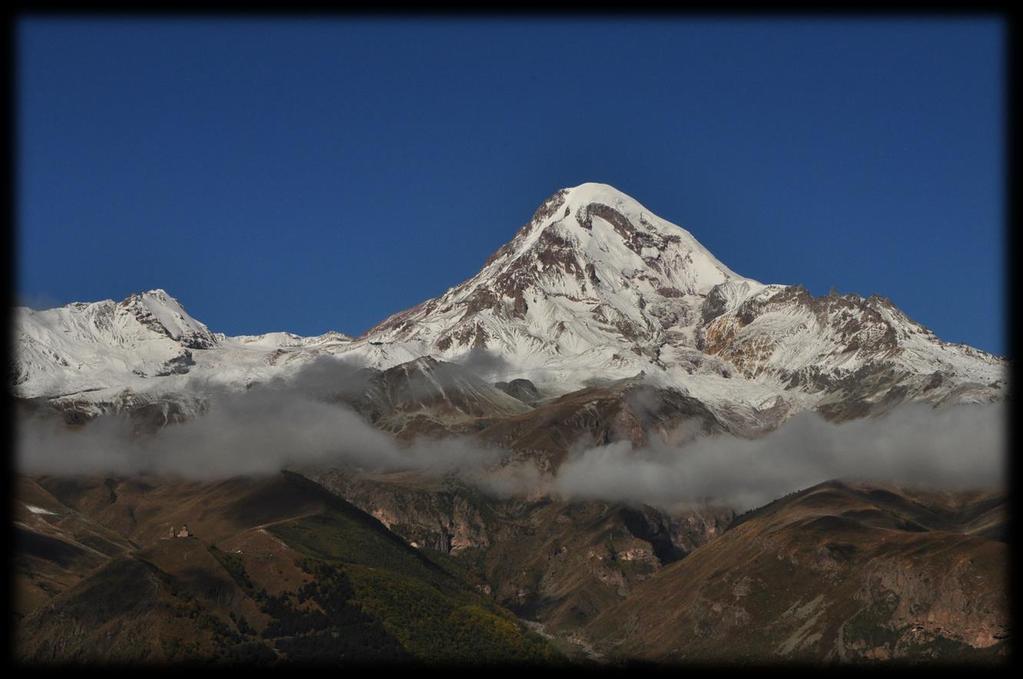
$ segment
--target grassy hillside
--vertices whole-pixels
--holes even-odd
[[[1005,497],[989,492],[941,493],[829,481],[733,518],[728,529],[672,553],[666,540],[687,536],[649,512],[601,503],[514,502],[482,504],[449,489],[379,483],[362,489],[359,501],[398,530],[419,520],[415,541],[450,529],[452,538],[428,543],[458,545],[458,552],[415,547],[372,516],[300,474],[201,483],[159,479],[19,479],[16,501],[16,658],[27,662],[336,664],[387,663],[485,664],[566,662],[553,643],[571,656],[623,662],[761,664],[767,662],[998,661],[1008,654],[1007,554]],[[544,624],[550,641],[526,625],[508,610]],[[190,537],[170,537],[187,523]]]
[[[39,485],[66,502],[60,520],[72,515],[93,521],[107,520],[122,529],[127,549],[83,564],[79,580],[27,613],[18,625],[15,651],[19,659],[34,662],[249,662],[333,664],[346,662],[539,663],[558,659],[553,648],[516,618],[389,531],[375,519],[297,474],[284,473],[272,479],[240,479],[210,484],[147,480],[99,482],[95,480],[42,479]],[[72,567],[81,558],[75,547],[46,547],[52,561]],[[28,531],[21,550],[26,559],[42,549],[43,532]],[[170,538],[170,528],[187,524],[193,536]]]

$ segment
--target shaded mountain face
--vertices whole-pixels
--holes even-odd
[[[895,659],[997,662],[1008,652],[1006,508],[1004,495],[985,492],[934,492],[863,483],[826,482],[738,516],[713,507],[669,516],[652,508],[593,502],[528,501],[487,497],[461,484],[396,473],[378,475],[320,472],[317,482],[289,473],[274,477],[198,483],[154,478],[19,478],[14,500],[17,520],[15,570],[16,657],[33,662],[159,662],[216,658],[228,662],[288,663],[445,662],[549,662],[560,657],[554,646],[581,660],[723,663]],[[509,610],[541,625],[548,642],[530,632]]]
[[[653,438],[673,443],[681,443],[687,438],[735,432],[732,423],[720,419],[701,402],[675,389],[656,387],[638,379],[623,379],[579,390],[566,395],[538,402],[528,412],[495,419],[481,427],[477,435],[481,440],[531,458],[543,472],[556,469],[571,450],[580,446],[602,445],[617,441],[628,441],[638,448],[649,444]]]
[[[370,474],[331,469],[313,473],[315,480],[372,515],[414,545],[440,551],[462,564],[468,578],[502,605],[528,619],[542,622],[548,630],[569,637],[606,606],[623,600],[636,585],[703,544],[718,537],[735,516],[727,507],[704,506],[698,509],[669,513],[647,506],[634,506],[603,502],[566,502],[545,498],[496,497],[455,479],[436,480],[401,472]]]
[[[586,628],[587,636],[614,656],[673,662],[760,663],[767,661],[872,661],[899,659],[994,662],[1008,653],[1007,545],[1003,533],[1007,516],[1004,496],[987,493],[942,494],[871,485],[829,482],[781,499],[739,518],[721,537],[707,543],[637,586],[627,599],[602,611]]]
[[[400,434],[410,425],[410,433],[420,432],[426,421],[442,432],[458,431],[461,427],[480,419],[515,415],[529,411],[529,406],[491,384],[485,382],[461,366],[425,357],[381,371],[365,369],[360,373],[361,382],[359,392],[339,395],[339,399],[347,402],[368,419],[382,428]]]
[[[19,528],[15,599],[19,602],[14,654],[19,660],[42,664],[80,662],[156,664],[180,661],[275,664],[375,664],[431,661],[464,663],[557,661],[559,654],[545,641],[451,570],[406,543],[373,518],[309,480],[291,473],[264,479],[232,479],[216,483],[184,483],[161,479],[20,479],[17,512],[30,521]]]

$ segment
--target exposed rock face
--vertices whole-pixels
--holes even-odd
[[[688,232],[656,217],[633,199],[603,184],[585,184],[553,194],[509,243],[498,250],[477,275],[436,298],[386,320],[366,334],[371,341],[421,347],[419,351],[451,357],[472,349],[484,349],[506,359],[521,376],[545,387],[577,389],[593,376],[623,377],[641,372],[685,390],[723,417],[729,407],[752,423],[754,411],[773,401],[781,419],[804,409],[815,409],[835,419],[874,414],[909,399],[936,403],[997,400],[1005,394],[1005,362],[965,346],[944,343],[881,297],[831,294],[816,298],[800,286],[765,285],[733,273],[702,247]],[[849,386],[865,373],[877,376],[870,392],[851,393]],[[725,397],[720,378],[732,380]],[[928,382],[937,371],[944,380]]]
[[[452,354],[472,348],[468,341],[485,336],[482,345],[503,355],[519,355],[525,350],[552,354],[576,354],[581,347],[593,346],[596,337],[607,335],[611,345],[628,351],[631,345],[645,346],[657,340],[662,323],[651,314],[663,316],[673,307],[676,317],[691,315],[686,295],[696,295],[735,275],[714,258],[687,233],[643,211],[636,202],[604,185],[588,184],[551,195],[509,243],[497,251],[478,275],[442,296],[384,321],[366,335],[382,342],[423,341],[429,350]],[[646,313],[635,305],[653,305]]]
[[[626,440],[638,448],[647,445],[653,437],[677,443],[691,438],[733,431],[731,423],[722,420],[699,401],[674,390],[655,387],[638,377],[586,388],[563,396],[538,403],[533,410],[519,415],[498,419],[478,432],[480,438],[499,447],[520,452],[554,469],[573,446],[585,444],[599,445]]]
[[[530,501],[493,498],[454,480],[440,483],[403,473],[368,475],[333,470],[313,474],[317,481],[376,518],[411,543],[459,557],[470,569],[481,590],[490,593],[499,603],[530,617],[538,617],[553,629],[572,630],[596,613],[600,607],[626,596],[634,585],[719,534],[735,515],[730,509],[710,507],[670,515],[650,507],[633,508],[597,502]]]
[[[195,349],[209,349],[217,346],[218,340],[205,326],[188,315],[178,301],[162,290],[157,289],[148,292],[132,294],[116,306],[131,313],[140,324],[156,333],[162,334],[188,348]]]
[[[528,411],[528,407],[497,388],[482,381],[471,372],[457,365],[447,363],[428,357],[423,357],[373,375],[368,381],[365,399],[381,413],[409,413],[426,410],[436,413],[473,418],[516,414]]]
[[[155,374],[158,376],[168,376],[172,374],[186,374],[195,363],[191,352],[186,349],[180,354],[165,362],[161,370]]]
[[[395,474],[370,476],[356,475],[334,470],[315,474],[315,480],[373,516],[391,530],[418,546],[444,553],[457,554],[466,549],[486,549],[490,544],[490,535],[478,495],[461,486],[438,483],[415,475]]]
[[[333,474],[334,492],[355,498],[391,529],[296,474],[276,478],[195,482],[150,478],[19,478],[17,496],[17,618],[30,633],[19,638],[19,651],[36,660],[71,656],[98,661],[128,657],[141,644],[156,659],[165,634],[197,640],[193,611],[221,618],[223,625],[203,625],[202,631],[218,630],[220,641],[203,646],[197,657],[212,657],[243,637],[248,641],[287,638],[294,634],[279,624],[283,610],[264,605],[270,595],[285,603],[328,574],[297,567],[311,559],[346,563],[372,579],[394,568],[402,581],[411,569],[420,585],[475,592],[526,616],[543,623],[547,633],[587,649],[590,659],[733,663],[912,660],[995,661],[1006,656],[1009,635],[1004,495],[981,492],[934,493],[873,485],[830,482],[793,494],[738,517],[711,509],[671,516],[650,508],[595,503],[528,502],[487,498],[460,487],[397,474],[373,478]],[[700,526],[709,530],[690,549],[674,537]],[[132,629],[131,644],[114,631]]]
[[[485,382],[464,367],[427,357],[423,357],[382,371],[369,368],[361,369],[334,384],[321,387],[317,395],[328,400],[347,404],[375,426],[405,439],[412,439],[418,436],[473,432],[478,430],[491,420],[527,412],[531,407],[497,387]]]
[[[15,399],[19,417],[58,418],[71,428],[80,427],[100,417],[125,416],[131,421],[133,431],[137,434],[152,433],[165,426],[184,422],[203,413],[207,406],[204,402],[184,395],[180,398],[152,399],[134,394],[129,389],[111,396],[109,400],[99,402],[74,396],[51,399],[40,398],[32,399]]]
[[[497,382],[494,386],[526,404],[534,405],[543,398],[536,386],[531,381],[519,378],[520,379],[514,379],[509,382]]]
[[[737,519],[727,531],[633,588],[633,595],[606,609],[587,628],[588,634],[613,655],[663,661],[758,662],[770,657],[780,660],[878,660],[896,658],[993,659],[1005,654],[1008,622],[1005,589],[1006,544],[990,537],[1005,520],[1004,496],[983,493],[939,494],[829,482],[781,499]]]

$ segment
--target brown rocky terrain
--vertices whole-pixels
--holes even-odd
[[[942,492],[863,483],[826,482],[737,516],[725,507],[669,512],[646,506],[493,496],[454,478],[439,479],[412,472],[374,473],[333,470],[314,474],[203,482],[150,478],[20,477],[16,493],[16,606],[19,658],[36,661],[157,662],[216,657],[226,660],[435,659],[462,662],[461,647],[429,653],[412,640],[416,633],[444,634],[448,623],[396,614],[403,596],[432,598],[457,621],[463,606],[490,612],[494,633],[486,642],[495,659],[555,657],[519,620],[529,621],[568,657],[606,662],[872,662],[884,660],[998,662],[1009,652],[1006,498],[989,491]],[[320,629],[360,639],[358,648],[327,641]],[[342,593],[315,590],[321,579]]]
[[[472,583],[502,605],[528,619],[543,622],[550,631],[570,635],[603,608],[626,597],[634,585],[722,533],[735,514],[722,506],[670,513],[647,506],[633,507],[616,503],[556,501],[544,496],[531,499],[494,497],[457,480],[432,481],[410,473],[358,474],[334,470],[315,474],[315,480],[373,516],[414,545],[441,551],[460,561]]]
[[[827,482],[776,501],[737,519],[725,533],[638,585],[627,599],[604,610],[586,628],[586,633],[607,656],[663,662],[735,663],[908,660],[997,661],[1008,653],[1008,546],[1005,541],[1005,497],[989,493],[934,493],[873,485]]]
[[[348,629],[361,645],[344,657],[436,658],[409,639],[425,620],[393,620],[395,600],[375,600],[367,566],[399,570],[401,592],[439,586],[447,616],[465,606],[482,606],[498,629],[515,630],[486,642],[496,658],[544,658],[546,642],[571,658],[618,662],[874,661],[887,659],[999,661],[1008,645],[1006,510],[1004,496],[989,491],[947,492],[831,481],[738,516],[728,508],[706,505],[671,511],[644,505],[561,499],[542,490],[510,492],[473,484],[471,477],[418,472],[315,468],[275,478],[190,481],[148,477],[19,477],[16,499],[16,615],[23,630],[21,657],[35,661],[111,659],[154,662],[214,656],[242,660],[332,658],[319,615],[338,616],[332,634]],[[502,463],[530,463],[540,475],[553,473],[577,447],[623,442],[639,447],[658,439],[678,444],[695,437],[749,434],[677,390],[653,385],[641,377],[606,381],[552,398],[521,379],[514,390],[486,383],[461,366],[424,359],[383,371],[369,369],[322,395],[409,444],[424,436],[466,435],[507,454]],[[305,604],[320,576],[344,590],[343,606],[321,591],[321,603]],[[22,416],[58,416],[49,404],[22,402]],[[96,609],[98,599],[125,590],[125,606]],[[139,435],[176,424],[168,421],[140,428]],[[527,621],[548,638],[542,643],[527,633]],[[365,529],[383,538],[386,548],[364,538]],[[438,657],[458,660],[461,646]],[[301,627],[296,634],[278,634],[291,623]],[[188,538],[171,538],[186,526]]]
[[[944,342],[882,297],[832,293],[816,297],[800,285],[766,285],[730,271],[691,235],[610,186],[589,183],[555,192],[477,274],[438,297],[391,316],[357,339],[331,332],[311,339],[285,333],[233,337],[211,332],[163,290],[49,310],[18,309],[17,358],[10,371],[18,418],[51,418],[71,434],[122,416],[132,424],[129,445],[209,415],[218,400],[267,396],[260,418],[276,427],[279,404],[292,395],[293,437],[264,446],[250,438],[229,454],[284,455],[281,475],[208,480],[145,476],[20,476],[15,493],[15,614],[18,658],[32,662],[156,662],[217,659],[256,662],[555,662],[564,656],[615,662],[871,662],[885,660],[999,661],[1008,654],[1006,502],[993,490],[945,492],[831,480],[745,513],[695,500],[685,509],[563,498],[542,483],[502,486],[501,473],[524,469],[546,482],[585,449],[617,443],[635,450],[717,436],[727,446],[770,433],[795,414],[814,412],[835,423],[882,415],[905,403],[977,407],[1006,399],[1006,360],[967,346]],[[481,479],[476,457],[456,472],[413,471],[393,461],[375,468],[375,452],[398,459],[426,438],[439,451],[455,436],[473,452],[499,453]],[[359,423],[342,409],[359,414],[380,446],[353,467],[292,468],[292,442],[328,459]],[[305,409],[339,427],[306,438]]]
[[[288,473],[263,479],[241,478],[205,483],[152,478],[19,478],[17,503],[33,516],[18,524],[15,659],[30,663],[160,664],[170,662],[314,663],[479,662],[556,662],[560,653],[510,613],[467,585],[457,572],[407,544],[373,518],[303,477]]]

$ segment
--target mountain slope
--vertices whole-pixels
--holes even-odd
[[[987,401],[1004,392],[1004,361],[968,347],[944,343],[882,298],[839,294],[815,299],[799,286],[766,285],[733,273],[684,230],[657,217],[640,203],[605,184],[585,184],[552,194],[510,242],[497,251],[477,275],[442,295],[385,320],[366,334],[369,340],[456,359],[467,351],[493,352],[511,367],[507,371],[540,385],[583,386],[591,377],[626,377],[644,371],[649,377],[683,389],[714,407],[726,402],[745,409],[747,416],[780,398],[792,412],[853,398],[859,401],[842,412],[859,416],[872,409],[859,402],[915,400]],[[868,393],[850,393],[861,376],[890,373]]]
[[[20,399],[47,402],[72,415],[75,422],[103,413],[139,410],[153,404],[162,404],[164,416],[190,416],[202,411],[202,401],[210,391],[223,388],[241,390],[252,383],[295,372],[325,354],[332,355],[352,341],[348,336],[335,332],[308,338],[282,332],[232,337],[213,332],[192,317],[166,292],[158,289],[132,295],[119,302],[74,303],[58,308],[39,311],[23,307],[15,308],[15,354],[10,377],[14,395]]]
[[[1005,497],[990,493],[941,494],[831,481],[783,498],[736,520],[726,532],[639,584],[625,600],[602,611],[585,631],[610,656],[672,662],[859,661],[894,659],[994,660],[1005,655],[1008,632],[1007,544],[992,538],[1006,522]]]
[[[408,430],[409,434],[422,431],[424,426],[438,427],[442,431],[450,431],[464,425],[470,425],[483,418],[505,417],[530,411],[529,406],[494,386],[483,381],[461,366],[437,360],[427,356],[382,371],[364,370],[365,381],[359,394],[344,398],[370,421],[387,430],[400,434]]]
[[[545,395],[565,394],[604,380],[643,376],[650,383],[699,400],[718,418],[752,434],[769,429],[796,412],[814,409],[835,420],[877,414],[908,400],[939,404],[998,400],[1006,394],[1006,361],[968,346],[945,343],[883,298],[833,294],[815,298],[800,286],[766,285],[730,271],[687,231],[660,218],[632,198],[607,185],[590,183],[553,193],[508,243],[495,252],[477,275],[435,298],[392,316],[355,340],[336,332],[308,339],[285,333],[232,337],[212,333],[161,289],[133,296],[119,303],[74,304],[48,311],[17,310],[16,358],[11,377],[18,397],[48,399],[88,415],[161,400],[175,402],[183,413],[199,412],[202,394],[212,388],[244,389],[253,383],[288,378],[326,356],[382,371],[425,357],[462,363],[486,383],[526,378]]]
[[[119,385],[131,376],[143,377],[185,372],[193,363],[191,350],[217,347],[218,341],[205,325],[189,316],[178,302],[160,289],[133,295],[118,303],[108,300],[89,304],[77,303],[60,308],[38,311],[21,307],[16,310],[18,354],[12,377],[13,384],[25,396],[50,395]],[[55,365],[64,370],[52,370]]]
[[[270,478],[238,478],[209,483],[188,483],[165,479],[38,479],[37,485],[23,479],[25,489],[44,489],[63,504],[49,519],[56,524],[72,513],[120,534],[131,546],[80,566],[78,581],[28,612],[18,624],[15,649],[18,658],[34,662],[160,663],[169,661],[290,662],[321,664],[418,661],[474,663],[556,660],[554,650],[507,611],[489,601],[456,576],[385,528],[380,522],[301,476],[286,473]]]
[[[553,355],[593,352],[593,357],[611,361],[613,352],[594,352],[602,344],[648,351],[655,358],[655,346],[669,328],[683,329],[698,309],[692,302],[715,286],[729,281],[755,290],[763,286],[730,271],[685,231],[658,218],[634,200],[606,185],[586,184],[570,189],[562,189],[547,199],[510,242],[497,251],[476,276],[439,297],[387,319],[366,334],[380,342],[421,342],[426,351],[446,353],[482,347],[516,358],[515,365],[525,365],[529,354]]]

